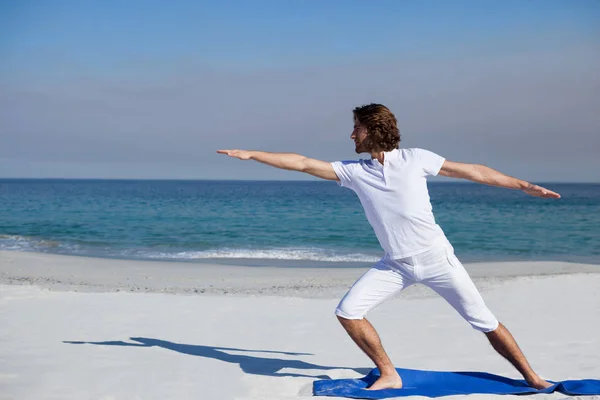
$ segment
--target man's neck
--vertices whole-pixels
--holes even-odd
[[[377,159],[383,166],[384,162],[384,151],[374,151],[372,152],[371,153],[372,159]]]

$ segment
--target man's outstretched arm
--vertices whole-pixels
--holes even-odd
[[[339,180],[333,168],[329,162],[319,160],[310,158],[294,153],[275,153],[258,151],[238,150],[217,150],[217,153],[223,154],[243,160],[254,160],[277,168],[307,173],[320,178],[328,180]]]
[[[532,184],[526,181],[511,177],[491,168],[483,165],[454,162],[446,160],[442,166],[439,175],[470,180],[478,183],[507,188],[521,190],[530,195],[539,197],[550,198],[560,198],[559,194],[537,185]]]

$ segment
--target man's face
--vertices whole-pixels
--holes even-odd
[[[355,142],[355,152],[358,154],[370,151],[366,148],[367,130],[365,126],[363,125],[355,118],[354,121],[354,126],[353,131],[351,135],[351,139]]]

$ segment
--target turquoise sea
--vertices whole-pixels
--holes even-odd
[[[126,259],[165,260],[249,265],[314,266],[360,266],[374,262],[382,256],[382,251],[355,194],[333,182],[318,181],[210,181],[0,179],[0,250],[27,251]],[[600,264],[600,184],[580,184],[548,183],[543,185],[562,194],[562,199],[552,200],[529,197],[521,192],[468,183],[446,183],[432,182],[429,187],[436,218],[463,261],[508,260],[559,260]]]

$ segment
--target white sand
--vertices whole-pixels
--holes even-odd
[[[292,399],[310,397],[312,381],[319,377],[360,377],[373,367],[368,359],[358,350],[336,321],[333,311],[340,297],[364,270],[346,269],[306,269],[206,266],[196,264],[120,261],[0,251],[0,399]],[[467,265],[488,305],[513,333],[534,367],[544,378],[556,380],[589,378],[600,379],[600,266],[559,263],[498,263]],[[510,365],[494,352],[483,335],[471,329],[446,303],[427,289],[415,288],[380,306],[369,317],[380,333],[386,348],[398,367],[440,370],[466,370],[483,371],[520,378]],[[561,394],[535,395],[535,399],[567,397]]]

